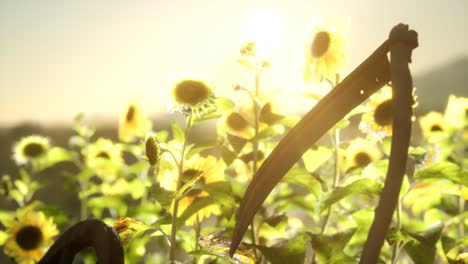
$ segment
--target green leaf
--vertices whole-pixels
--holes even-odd
[[[178,190],[175,194],[174,199],[179,199],[185,194],[187,190],[193,186],[204,174],[205,173],[201,172],[196,175],[195,175]]]
[[[14,212],[8,211],[0,211],[0,223],[5,226],[7,222],[13,220],[15,216]]]
[[[145,189],[147,188],[146,183],[140,179],[134,179],[130,181],[128,181],[128,185],[126,187],[127,191],[130,193],[131,197],[135,200],[141,198],[144,193],[145,193]]]
[[[302,157],[305,167],[309,172],[313,172],[330,159],[333,153],[329,148],[321,146],[314,148],[312,148],[306,151]]]
[[[174,192],[168,191],[162,188],[158,185],[155,185],[154,187],[150,189],[150,191],[151,197],[155,199],[161,206],[167,210],[168,210],[171,205],[173,199],[175,195]]]
[[[416,163],[418,163],[423,160],[427,153],[427,151],[425,148],[421,147],[410,147],[408,151],[408,156],[413,159]]]
[[[468,172],[463,170],[457,165],[453,163],[444,161],[435,164],[425,169],[418,171],[414,176],[415,179],[447,179],[455,183],[464,185],[468,187]]]
[[[328,263],[327,261],[336,255],[341,254],[343,250],[350,240],[355,233],[356,229],[349,229],[342,232],[331,235],[317,234],[310,234],[312,246],[320,261],[320,263]]]
[[[440,237],[444,225],[440,222],[437,224],[422,232],[417,233],[405,232],[414,239],[405,244],[404,249],[408,254],[415,264],[432,263],[434,262],[436,251],[436,244]]]
[[[219,182],[214,182],[209,184],[203,185],[201,189],[209,193],[214,200],[219,204],[229,207],[234,207],[235,203],[234,195],[232,194],[232,190],[230,185],[228,182],[222,181],[217,181]]]
[[[225,147],[221,147],[221,156],[223,160],[228,166],[237,158],[236,154],[227,148]]]
[[[235,260],[231,260],[228,253],[229,249],[226,249],[227,252],[213,252],[209,250],[203,249],[199,249],[201,250],[192,251],[188,252],[188,254],[195,257],[208,256],[212,256],[216,258],[217,259],[215,263],[216,263],[225,264],[223,263],[233,264],[238,263],[233,261]]]
[[[287,217],[285,213],[279,213],[281,214],[276,214],[272,216],[265,218],[263,221],[272,227],[275,227],[282,222],[287,221],[288,218]]]
[[[184,132],[180,126],[177,123],[173,122],[171,123],[171,127],[173,135],[174,140],[179,143],[183,143],[185,141],[185,137]]]
[[[210,142],[201,145],[195,148],[190,149],[187,153],[185,157],[186,160],[190,159],[192,156],[198,154],[203,151],[206,150],[210,149],[216,146],[218,144],[215,142]]]
[[[278,128],[275,126],[269,126],[259,132],[252,140],[260,140],[272,137],[276,135],[278,135]]]
[[[347,119],[342,119],[336,123],[332,129],[332,130],[339,129],[343,129],[349,126],[350,125],[350,121]]]
[[[282,125],[288,127],[293,127],[299,122],[301,118],[296,116],[287,116],[278,121],[278,125]]]
[[[383,189],[383,185],[382,183],[372,179],[361,179],[357,180],[346,186],[340,187],[335,188],[325,201],[322,203],[321,212],[328,208],[333,204],[350,195],[363,194],[375,195],[380,193]]]
[[[215,100],[216,108],[217,108],[219,112],[225,113],[227,112],[231,112],[234,107],[235,107],[235,103],[230,99],[225,97],[217,97]]]
[[[227,136],[227,138],[229,142],[233,148],[237,153],[240,153],[248,141],[245,139],[244,138],[233,135],[232,135],[228,133]]]
[[[310,192],[318,199],[320,195],[321,189],[321,182],[310,173],[310,172],[303,168],[298,167],[294,167],[290,170],[289,170],[283,178],[282,181],[298,185],[305,188]]]
[[[27,184],[20,180],[16,180],[15,179],[14,184],[19,192],[24,196],[28,194],[29,190],[29,188]]]
[[[222,117],[222,114],[216,111],[216,109],[213,109],[213,110],[207,113],[200,114],[202,115],[200,116],[196,116],[196,114],[193,118],[192,123],[194,125],[204,121],[215,119]]]
[[[300,234],[289,240],[285,240],[270,247],[262,246],[257,246],[257,247],[267,259],[269,261],[273,264],[280,264],[284,263],[295,264],[300,264],[304,263],[305,254],[307,245],[311,238],[304,234]]]
[[[155,136],[157,141],[160,142],[166,142],[167,139],[169,134],[168,131],[164,130],[162,130],[155,133],[157,134]]]

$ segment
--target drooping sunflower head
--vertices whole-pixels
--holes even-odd
[[[375,143],[369,141],[361,138],[358,138],[350,142],[349,146],[345,149],[345,160],[344,165],[345,171],[353,168],[364,167],[372,162],[377,160],[381,158],[382,154],[378,147],[377,147]]]
[[[145,148],[146,156],[151,166],[159,166],[160,157],[161,155],[161,150],[159,144],[156,139],[155,136],[150,136],[146,139],[145,144]]]
[[[111,178],[115,178],[119,168],[119,165],[123,162],[121,150],[120,146],[115,144],[109,139],[99,138],[96,142],[90,145],[83,150],[87,167],[93,170],[98,176],[102,177]]]
[[[443,132],[447,130],[447,126],[444,117],[441,113],[437,112],[430,112],[425,115],[419,118],[419,124],[421,128],[422,134],[424,138],[428,139],[434,134],[438,132]]]
[[[143,137],[146,132],[151,128],[151,123],[148,119],[144,118],[140,108],[137,104],[133,103],[129,103],[120,116],[118,133],[119,135],[119,139],[124,142],[129,142],[139,137]]]
[[[147,230],[148,226],[144,223],[138,220],[131,218],[127,217],[123,217],[118,219],[114,222],[114,228],[117,232],[118,233],[121,240],[124,245],[128,244],[132,239],[140,233],[146,230]]]
[[[54,223],[52,218],[47,219],[43,213],[30,210],[20,209],[17,213],[17,217],[6,224],[8,237],[5,243],[4,248],[5,254],[15,259],[19,263],[35,263],[41,259],[45,253],[46,249],[53,243],[53,237],[57,235],[58,231]]]
[[[359,126],[364,133],[372,132],[377,134],[381,136],[387,136],[392,134],[393,115],[392,94],[392,88],[389,86],[384,86],[380,92],[375,94],[371,96],[369,101],[367,105],[368,109],[363,115],[361,122]]]
[[[321,19],[315,18],[312,22],[312,31],[306,43],[304,73],[304,78],[306,81],[313,80],[322,80],[324,79],[335,80],[335,76],[342,71],[345,65],[346,61],[345,46],[346,48],[346,36],[349,25],[348,19]]]
[[[178,110],[185,112],[194,112],[198,114],[214,106],[214,95],[211,86],[209,85],[203,80],[195,78],[187,78],[179,81],[175,84],[172,90],[172,96],[177,106]]]
[[[31,135],[33,136],[24,137],[14,145],[13,150],[13,157],[18,165],[26,164],[28,162],[36,161],[40,159],[45,156],[50,147],[50,144],[48,139],[44,137],[36,135]]]

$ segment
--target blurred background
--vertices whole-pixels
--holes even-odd
[[[0,175],[16,171],[11,159],[11,145],[22,136],[36,133],[49,135],[55,145],[65,145],[72,132],[70,126],[75,115],[84,112],[89,121],[97,127],[99,135],[116,139],[119,113],[130,100],[139,103],[147,114],[153,118],[156,130],[164,128],[168,124],[171,86],[183,76],[203,76],[215,85],[215,95],[227,95],[242,74],[236,61],[240,47],[245,41],[256,40],[262,53],[272,64],[271,72],[266,76],[269,85],[281,88],[285,94],[293,94],[308,89],[303,82],[301,70],[305,43],[310,33],[310,22],[314,16],[349,17],[348,52],[349,56],[346,73],[353,69],[386,39],[391,28],[399,22],[408,24],[419,33],[420,47],[415,50],[411,67],[420,104],[417,113],[444,109],[449,93],[468,97],[468,1],[454,0],[377,1],[373,0],[341,1],[289,0],[268,1],[186,0],[159,1],[87,0],[80,1],[46,0],[1,0],[0,5],[0,145]],[[285,100],[288,105],[294,106],[291,111],[299,112],[307,110],[310,106]]]

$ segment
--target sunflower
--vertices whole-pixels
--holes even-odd
[[[44,137],[36,135],[30,135],[32,136],[25,137],[15,144],[13,148],[13,157],[17,164],[20,165],[26,164],[28,162],[32,161],[37,161],[46,155],[50,147],[50,144],[48,139]]]
[[[307,82],[312,79],[320,81],[326,79],[332,80],[334,81],[337,74],[344,68],[346,60],[345,48],[346,44],[345,35],[350,23],[345,19],[338,19],[334,20],[326,19],[320,19],[314,18],[313,22],[312,31],[306,43],[304,73],[304,78]]]
[[[208,109],[214,107],[214,100],[215,98],[210,85],[209,85],[203,80],[199,78],[187,78],[179,81],[175,84],[172,90],[172,95],[173,99],[177,106],[176,109],[182,112],[194,113],[199,114]]]
[[[115,144],[109,139],[99,138],[96,142],[86,147],[83,151],[85,156],[85,160],[87,167],[95,171],[98,176],[114,178],[118,171],[118,166],[123,162],[121,150],[119,146]]]
[[[127,143],[133,140],[138,137],[142,137],[151,127],[151,122],[143,117],[140,107],[134,103],[130,103],[121,114],[119,122],[119,129],[118,131],[120,140]]]
[[[393,94],[392,87],[386,84],[379,92],[374,94],[370,97],[368,102],[364,109],[367,108],[367,109],[362,116],[359,126],[362,132],[372,134],[378,137],[392,136],[393,115],[393,111],[392,94]],[[415,93],[416,89],[414,87],[412,94],[413,100],[412,108],[417,107],[418,103],[416,94]],[[412,116],[411,120],[414,121],[416,117]]]
[[[186,161],[186,165],[181,175],[183,184],[188,183],[194,177],[200,177],[197,182],[204,184],[209,184],[215,182],[224,180],[224,176],[225,164],[221,161],[212,156],[203,157],[195,154],[192,158]],[[179,200],[178,217],[193,203],[199,199],[209,195],[207,192],[196,189],[192,189]],[[174,173],[170,173],[170,171],[163,170],[159,175],[159,181],[162,188],[172,191],[176,191],[177,181],[176,177],[174,177]],[[221,211],[218,205],[210,205],[200,210],[194,215],[187,220],[187,224],[192,224],[197,216],[199,220],[208,217],[212,214],[220,215]]]
[[[221,135],[227,132],[228,133],[245,139],[249,139],[253,137],[255,133],[255,130],[252,122],[248,116],[244,114],[244,111],[234,111],[219,120],[217,128],[218,128],[218,134]]]
[[[393,115],[392,94],[392,88],[389,86],[384,86],[380,92],[372,95],[369,100],[367,107],[370,109],[364,113],[359,127],[364,133],[373,132],[381,136],[388,136],[392,134]]]
[[[446,131],[447,127],[446,126],[446,122],[443,115],[441,113],[437,112],[430,112],[425,115],[419,118],[419,125],[420,125],[423,137],[427,139],[435,132],[441,132]]]
[[[35,263],[41,259],[45,253],[47,247],[53,243],[53,237],[59,233],[54,223],[52,218],[46,219],[44,213],[25,209],[18,210],[16,218],[6,223],[6,232],[9,236],[5,243],[4,248],[5,254],[15,259],[17,263],[24,264]]]
[[[352,141],[351,141],[345,151],[345,158],[344,162],[346,171],[353,168],[367,166],[368,164],[381,158],[382,154],[378,147],[373,143],[367,140],[360,138],[358,138]]]

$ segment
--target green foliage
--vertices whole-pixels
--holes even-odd
[[[372,179],[360,179],[362,180],[357,180],[353,182],[346,186],[340,187],[335,188],[323,203],[321,207],[322,211],[328,208],[333,204],[348,196],[352,195],[363,194],[372,195],[376,195],[380,193],[383,187],[382,183]]]
[[[347,244],[355,233],[356,229],[350,229],[342,232],[331,235],[317,234],[310,234],[311,241],[312,247],[317,255],[320,261],[325,263],[329,260],[333,259],[336,264],[341,260],[349,263],[350,259],[343,251]]]
[[[298,234],[292,239],[288,240],[277,243],[270,247],[262,246],[257,247],[267,259],[270,263],[274,264],[287,263],[295,264],[304,263],[305,254],[307,245],[310,239],[306,234]]]

